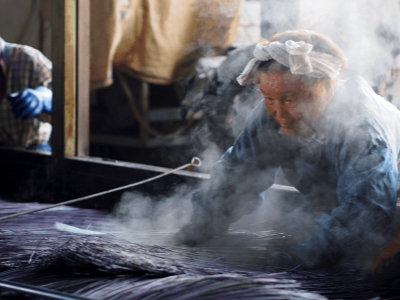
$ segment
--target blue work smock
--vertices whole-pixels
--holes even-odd
[[[229,224],[255,209],[260,203],[259,194],[269,188],[274,182],[277,168],[281,168],[287,180],[306,197],[323,204],[326,199],[335,199],[335,204],[333,208],[320,214],[315,220],[316,229],[310,237],[298,247],[295,254],[305,259],[333,261],[346,256],[364,258],[369,256],[382,246],[391,235],[398,190],[398,161],[400,137],[400,112],[390,103],[376,94],[364,79],[359,77],[341,82],[329,104],[312,126],[315,131],[311,137],[305,138],[282,134],[280,126],[268,112],[263,101],[259,102],[252,112],[242,133],[214,166],[210,179],[204,187],[193,196],[194,214],[191,221],[198,226],[206,226],[210,235],[226,230]]]

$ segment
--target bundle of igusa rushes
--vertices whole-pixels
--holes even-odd
[[[88,236],[83,239],[73,238],[52,253],[46,255],[29,267],[22,269],[5,272],[1,274],[12,280],[16,280],[68,292],[92,299],[211,299],[219,298],[244,299],[252,298],[273,299],[326,299],[321,295],[300,289],[301,285],[298,281],[286,277],[286,273],[273,273],[269,274],[230,268],[220,264],[201,258],[189,251],[158,246],[141,245],[109,237]]]
[[[328,298],[341,299],[370,299],[380,296],[393,297],[400,294],[396,281],[398,277],[383,281],[365,278],[355,270],[315,270],[311,271],[289,270],[282,272],[267,270],[262,256],[274,248],[287,242],[288,238],[281,234],[271,231],[231,231],[224,237],[201,247],[186,248],[173,246],[164,242],[172,237],[172,233],[158,231],[146,232],[130,232],[129,241],[120,237],[115,231],[115,226],[105,213],[93,210],[64,207],[58,209],[4,221],[0,230],[0,279],[5,279],[69,293],[92,299],[262,299],[324,299]],[[42,206],[42,204],[8,203],[0,200],[1,209],[0,215]],[[61,221],[64,227],[54,225]]]

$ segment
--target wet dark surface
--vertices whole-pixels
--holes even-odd
[[[135,231],[123,227],[105,213],[95,210],[67,207],[59,208],[1,221],[0,232],[0,280],[8,280],[73,294],[92,299],[296,299],[373,299],[400,299],[400,268],[389,268],[378,275],[366,275],[351,267],[338,270],[286,270],[274,268],[265,264],[265,255],[280,245],[289,241],[289,237],[273,231],[253,231],[234,229],[225,237],[201,247],[178,247],[173,244],[173,231]],[[44,205],[36,203],[12,203],[0,201],[0,216],[6,215],[19,211],[34,209]],[[16,294],[0,289],[0,299],[6,299]]]

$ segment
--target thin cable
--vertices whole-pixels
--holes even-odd
[[[19,216],[33,213],[45,210],[64,205],[66,205],[90,199],[107,194],[133,187],[147,183],[158,179],[186,168],[192,166],[197,167],[201,166],[201,160],[195,156],[191,161],[191,162],[183,165],[174,169],[155,176],[144,180],[123,186],[115,188],[105,191],[77,198],[51,205],[41,208],[22,212],[16,213],[2,217],[0,217],[0,221],[12,218]]]
[[[83,300],[88,299],[79,296],[57,291],[31,285],[24,283],[17,282],[13,282],[6,280],[0,280],[0,287],[6,289],[23,293],[43,297],[50,299],[69,300]]]
[[[6,280],[0,280],[0,287],[6,289],[24,293],[34,295],[51,299],[68,300],[83,300],[88,299],[79,296],[66,293],[54,290],[50,290],[42,287],[39,287],[23,283],[19,283],[13,282]]]

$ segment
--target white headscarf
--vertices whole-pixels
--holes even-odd
[[[342,68],[342,61],[338,58],[332,55],[320,52],[312,51],[314,45],[301,41],[297,41],[289,40],[284,43],[278,41],[274,41],[269,43],[261,42],[257,44],[254,53],[254,58],[250,60],[241,74],[237,79],[238,83],[242,85],[253,81],[257,73],[257,69],[261,62],[273,59],[280,64],[289,68],[292,74],[301,75],[305,75],[316,78],[336,78],[339,74]]]

